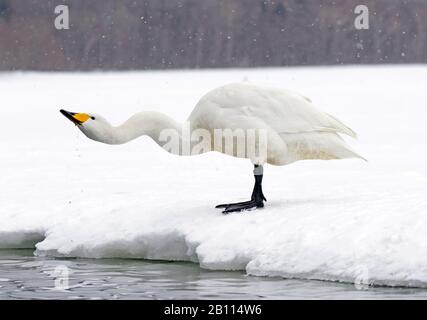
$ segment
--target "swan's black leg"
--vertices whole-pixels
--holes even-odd
[[[263,170],[262,166],[255,165],[254,172],[255,179],[255,183],[252,194],[251,200],[242,202],[235,203],[223,204],[216,206],[216,208],[225,208],[222,213],[226,214],[232,212],[237,212],[250,209],[257,208],[262,208],[264,205],[263,201],[267,201],[262,191],[262,186]]]

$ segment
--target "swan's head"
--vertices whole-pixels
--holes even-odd
[[[60,112],[68,119],[73,123],[89,138],[96,141],[110,144],[114,143],[113,128],[110,123],[101,116],[96,114],[78,113],[71,112],[61,109]]]

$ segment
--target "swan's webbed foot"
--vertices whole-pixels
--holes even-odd
[[[226,214],[233,212],[239,212],[264,207],[263,201],[267,201],[262,191],[262,182],[263,174],[262,166],[255,165],[254,173],[255,175],[255,183],[251,198],[251,200],[242,202],[223,204],[217,205],[216,208],[225,208],[221,213]]]
[[[260,208],[264,207],[263,201],[250,200],[250,201],[243,202],[231,204],[226,205],[225,209],[221,213],[226,214],[234,212],[238,212]],[[218,205],[217,208],[219,207]]]
[[[252,200],[248,200],[250,201],[246,201],[234,203],[220,204],[215,207],[216,208],[226,208],[231,206],[244,205],[248,204],[252,202]]]

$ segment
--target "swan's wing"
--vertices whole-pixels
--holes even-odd
[[[238,120],[245,127],[243,123],[245,118],[253,120],[256,119],[262,121],[278,133],[295,133],[319,131],[320,132],[337,132],[356,137],[356,133],[337,119],[330,115],[316,108],[309,99],[292,92],[280,89],[255,85],[248,83],[237,83],[228,85],[215,89],[208,93],[201,99],[189,119],[198,118],[204,114],[203,119],[208,112],[212,120],[222,118],[222,123],[229,122],[230,120]],[[233,121],[233,127],[238,125]]]

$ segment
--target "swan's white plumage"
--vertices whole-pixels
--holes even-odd
[[[203,96],[193,110],[187,121],[191,130],[200,129],[207,130],[214,138],[216,129],[229,129],[233,130],[242,129],[264,130],[267,134],[267,140],[259,145],[266,144],[267,152],[258,158],[247,154],[243,156],[249,158],[253,163],[260,164],[269,163],[275,165],[285,165],[299,160],[310,159],[338,159],[356,157],[364,159],[349,148],[339,135],[340,133],[356,137],[355,132],[334,117],[316,108],[309,99],[291,91],[265,86],[256,85],[247,82],[230,84],[214,89]],[[122,144],[143,135],[148,135],[160,145],[164,147],[165,143],[159,136],[164,129],[172,129],[178,131],[183,140],[184,127],[169,117],[158,112],[141,112],[131,117],[128,121],[117,127],[111,126],[106,120],[99,116],[91,117],[98,120],[89,120],[79,126],[79,129],[92,139],[100,142],[112,144]],[[218,151],[238,157],[236,150],[229,152],[222,148],[218,150],[210,145],[203,152],[210,150]],[[168,152],[183,155],[182,149],[178,148]]]
[[[217,128],[244,128],[268,129],[268,159],[264,160],[270,164],[281,165],[304,159],[338,159],[355,157],[364,159],[350,149],[337,133],[342,133],[356,138],[356,133],[336,118],[316,108],[309,99],[296,93],[282,89],[245,83],[228,84],[211,91],[201,98],[188,119],[194,128],[204,128],[212,131]]]
[[[220,87],[209,92],[201,99],[190,116],[189,120],[194,121],[203,114],[207,115],[211,118],[220,118],[222,123],[227,122],[234,126],[234,117],[253,118],[264,121],[269,126],[278,133],[296,133],[317,131],[334,132],[340,132],[351,136],[356,137],[356,133],[338,120],[330,115],[317,109],[310,100],[296,93],[282,89],[265,86],[261,86],[248,83],[235,83]]]

